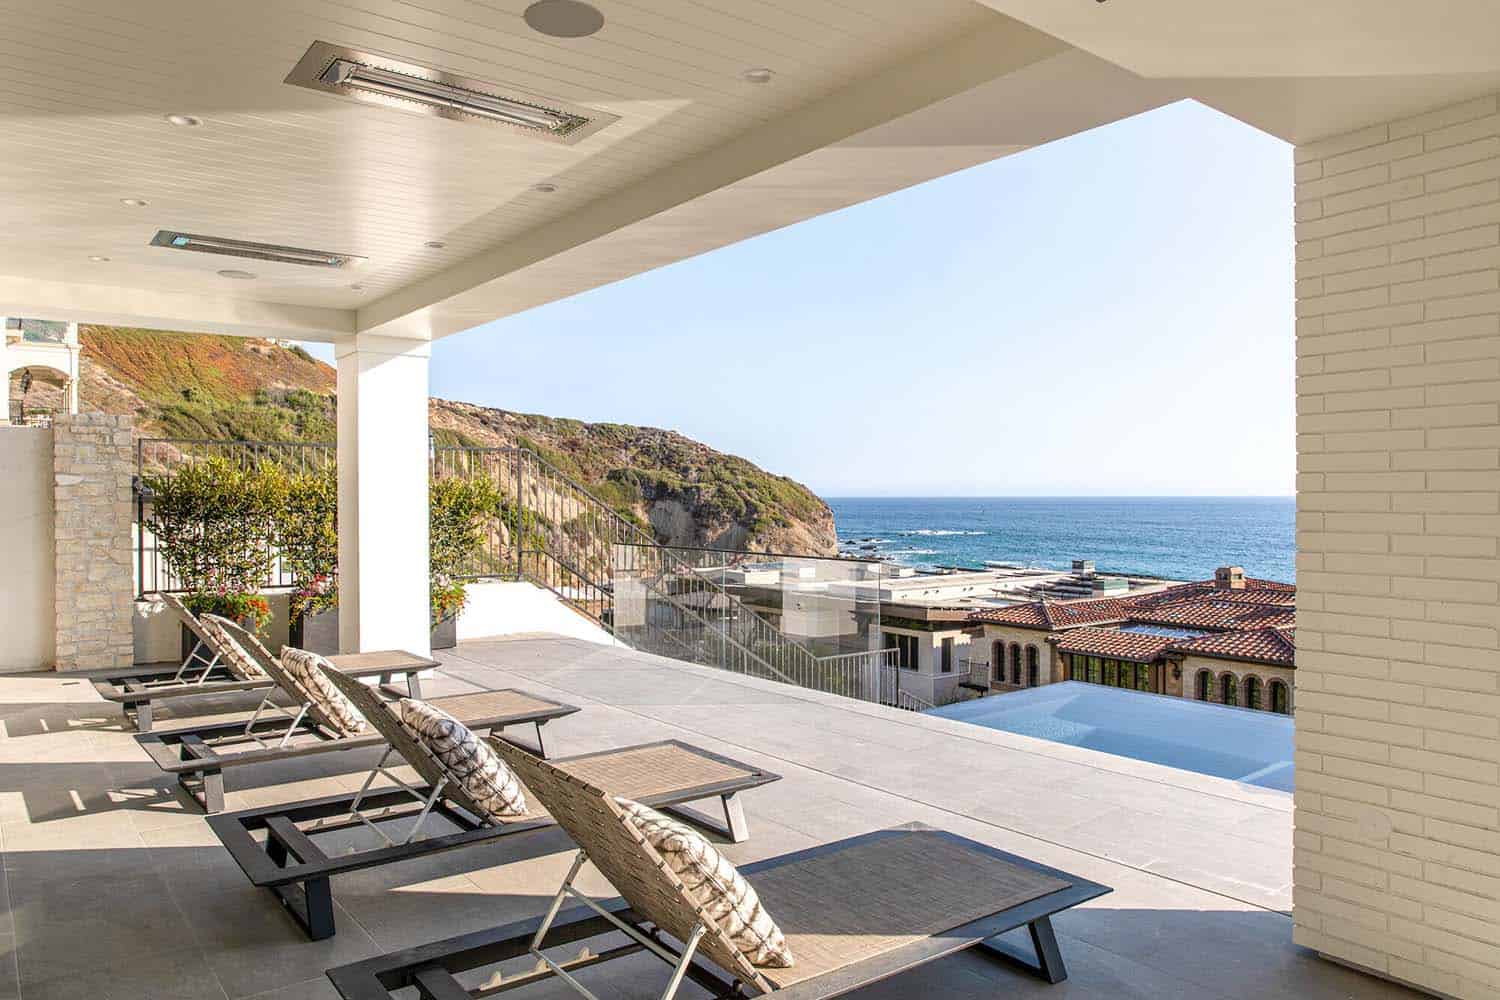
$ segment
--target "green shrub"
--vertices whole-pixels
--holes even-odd
[[[338,488],[336,467],[331,463],[309,471],[288,472],[277,466],[268,466],[264,473],[273,484],[275,508],[273,538],[283,566],[291,577],[294,590],[290,598],[290,613],[293,621],[337,606],[337,578],[338,556],[337,514]]]
[[[430,484],[429,568],[432,621],[434,625],[443,619],[457,614],[466,603],[467,595],[463,577],[471,572],[482,552],[492,520],[503,515],[500,493],[492,478],[468,478],[433,479]]]
[[[200,610],[233,610],[246,596],[257,594],[264,585],[272,567],[272,529],[279,491],[274,479],[258,469],[246,469],[223,458],[215,457],[185,464],[171,475],[147,476],[143,485],[153,494],[148,526],[155,538],[159,557],[188,593],[188,606]]]

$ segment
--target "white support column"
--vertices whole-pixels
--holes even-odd
[[[428,398],[430,343],[363,334],[337,346],[339,511],[339,604],[340,648],[346,652],[399,649],[425,656],[430,650],[428,558]]]

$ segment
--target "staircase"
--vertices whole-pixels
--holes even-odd
[[[819,657],[802,642],[780,631],[704,572],[697,569],[534,452],[524,449],[438,448],[433,453],[433,475],[491,475],[501,492],[503,506],[475,575],[493,575],[500,569],[543,588],[632,648],[742,674],[874,702],[891,703],[895,692],[884,690],[893,649]]]

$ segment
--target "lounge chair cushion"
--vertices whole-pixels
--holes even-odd
[[[510,768],[490,747],[463,724],[441,709],[417,699],[403,698],[399,703],[397,715],[403,727],[430,751],[474,802],[492,819],[526,814],[525,790]]]
[[[369,724],[356,706],[325,676],[323,671],[337,669],[328,661],[316,653],[287,646],[282,649],[280,660],[283,667],[301,686],[305,695],[329,722],[344,737],[363,735],[369,730]]]
[[[793,966],[794,958],[780,928],[763,907],[755,890],[726,858],[705,838],[693,828],[670,819],[657,811],[626,798],[616,797],[615,801],[626,819],[659,854],[698,902],[716,921],[726,936],[757,967],[787,968]]]
[[[221,626],[219,617],[211,614],[203,614],[198,620],[199,626],[210,636],[214,643],[221,662],[232,676],[241,681],[259,681],[265,679],[266,674],[250,653],[246,650]]]

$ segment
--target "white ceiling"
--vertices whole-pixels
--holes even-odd
[[[362,330],[421,338],[439,336],[1190,95],[1291,139],[1303,139],[1360,117],[1430,107],[1451,93],[1500,88],[1493,2],[1452,0],[1436,18],[1415,2],[1306,4],[1283,0],[1234,6],[1190,0],[595,0],[607,22],[594,37],[563,41],[535,33],[520,18],[528,0],[0,0],[0,313],[331,340]],[[618,115],[619,121],[569,147],[494,128],[402,113],[284,84],[282,79],[315,39],[359,48]],[[161,228],[355,254],[369,259],[354,271],[328,271],[172,251],[147,245]],[[776,72],[771,84],[748,84],[740,73],[762,65]],[[225,267],[256,271],[256,281],[230,281],[215,273]],[[164,114],[198,115],[201,128],[171,127]]]
[[[1500,4],[1492,0],[1112,0],[980,0],[987,5],[1141,76],[1175,84],[1189,95],[1291,142],[1302,143],[1500,90]]]

